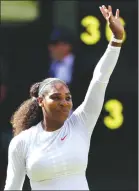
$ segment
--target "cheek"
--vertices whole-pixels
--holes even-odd
[[[73,106],[73,103],[71,102],[69,104],[71,110]]]
[[[53,101],[48,101],[44,103],[44,106],[46,111],[51,112],[55,111],[55,110],[57,107],[57,103]]]

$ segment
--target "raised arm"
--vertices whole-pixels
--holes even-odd
[[[24,146],[24,145],[21,140],[20,140],[18,136],[14,138],[13,139],[9,146],[8,156],[8,160],[7,175],[6,182],[4,190],[22,190],[23,182],[24,184],[25,174],[25,162],[23,154]]]
[[[99,116],[103,105],[106,87],[107,87],[110,77],[114,69],[117,62],[119,56],[122,43],[123,33],[124,35],[124,29],[119,19],[119,10],[116,10],[116,14],[117,15],[113,16],[111,6],[108,6],[108,10],[105,6],[103,6],[99,8],[104,17],[107,21],[108,22],[113,34],[113,37],[106,50],[104,54],[98,63],[94,71],[93,78],[89,86],[87,93],[83,102],[74,112],[72,117],[70,118],[76,123],[81,122],[88,129],[90,136],[92,132]]]

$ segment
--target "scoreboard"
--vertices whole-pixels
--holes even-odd
[[[13,0],[2,0],[0,5],[1,9],[0,16],[0,23],[19,23],[32,21],[38,18],[39,16],[39,5],[38,1],[31,0],[29,1],[19,0],[21,1]]]

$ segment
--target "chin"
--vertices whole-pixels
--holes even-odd
[[[58,118],[59,122],[63,124],[68,118],[69,115],[63,116],[65,115],[61,116]]]

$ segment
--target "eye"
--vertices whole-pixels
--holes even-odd
[[[70,101],[71,99],[71,97],[69,96],[65,98],[67,99],[65,100]]]
[[[60,100],[60,97],[56,96],[52,96],[54,97],[51,97],[51,99],[56,100]]]

